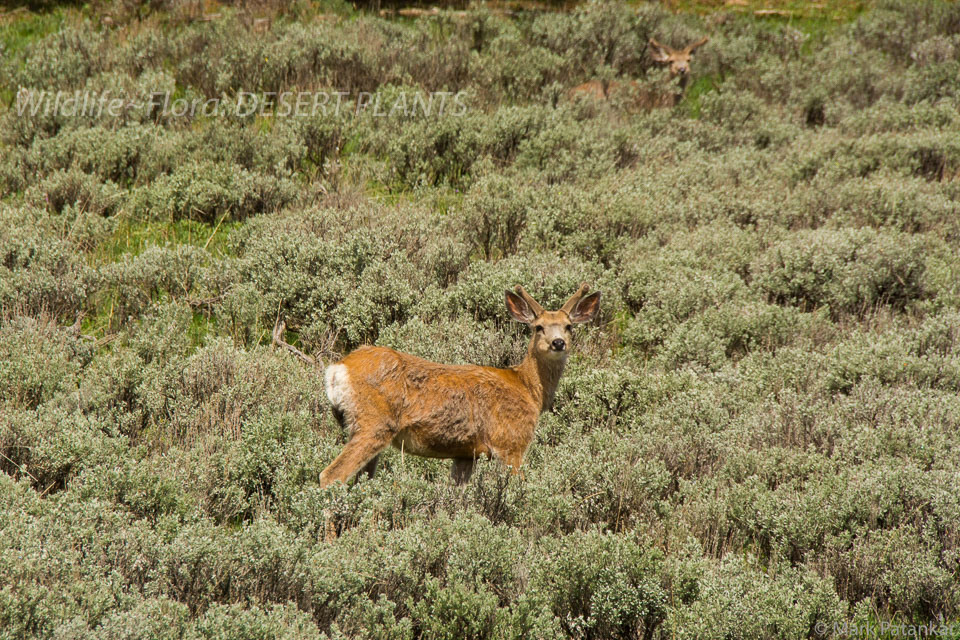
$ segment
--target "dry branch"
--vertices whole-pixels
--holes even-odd
[[[288,351],[306,363],[315,367],[321,364],[319,360],[310,356],[283,340],[283,335],[286,329],[285,322],[278,319],[273,330],[272,341],[274,345]]]

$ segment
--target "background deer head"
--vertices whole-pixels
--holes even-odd
[[[661,64],[668,65],[671,77],[678,77],[681,87],[685,86],[690,72],[690,62],[693,52],[699,47],[708,42],[709,38],[705,37],[688,45],[682,49],[675,49],[667,45],[662,44],[653,38],[648,41],[651,48],[651,55],[654,61]]]

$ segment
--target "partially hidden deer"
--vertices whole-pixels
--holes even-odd
[[[349,431],[349,440],[337,458],[320,475],[321,488],[346,479],[364,469],[372,478],[381,452],[391,444],[406,453],[428,457],[453,459],[451,475],[458,485],[471,477],[476,459],[482,456],[498,458],[518,474],[526,451],[532,441],[540,412],[551,408],[557,386],[567,360],[573,335],[573,324],[590,322],[599,312],[600,292],[589,294],[585,284],[557,311],[547,311],[518,284],[513,291],[506,291],[506,307],[512,318],[534,328],[525,357],[518,365],[504,369],[484,366],[439,364],[385,347],[363,346],[325,369],[325,387],[336,420]]]
[[[644,110],[676,106],[683,97],[689,79],[691,58],[694,51],[699,47],[707,43],[709,39],[705,37],[695,42],[691,43],[682,49],[676,49],[660,43],[651,37],[649,41],[651,56],[654,62],[668,67],[670,77],[678,80],[675,88],[651,89],[634,80],[629,82],[592,80],[572,88],[567,95],[572,99],[582,96],[597,100],[605,100],[614,96],[625,95],[633,99],[635,107]]]

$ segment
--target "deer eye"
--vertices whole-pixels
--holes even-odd
[[[567,325],[565,328],[566,331],[568,332],[572,332],[573,328],[572,325]]]
[[[536,332],[538,333],[542,333],[544,330],[543,326],[539,325],[538,324],[535,328]]]

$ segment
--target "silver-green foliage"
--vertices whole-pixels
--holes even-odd
[[[863,12],[854,23],[814,29],[731,14],[706,17],[604,3],[507,19],[480,7],[409,21],[357,14],[340,22],[316,18],[302,2],[262,29],[240,8],[224,7],[218,20],[192,21],[189,2],[114,3],[114,26],[70,18],[59,31],[18,43],[0,58],[2,86],[122,91],[137,100],[156,90],[236,105],[236,92],[305,89],[368,91],[387,103],[411,91],[464,91],[467,113],[371,115],[348,98],[341,112],[306,117],[26,115],[0,110],[0,636],[134,638],[806,638],[847,623],[954,620],[960,612],[960,399],[960,116],[956,104],[960,22],[956,4],[902,0]],[[321,371],[269,345],[275,321],[287,323],[283,338],[328,364],[359,344],[374,343],[446,363],[509,366],[524,356],[528,329],[509,320],[503,290],[521,282],[547,307],[558,307],[582,281],[603,292],[599,323],[575,328],[574,351],[526,458],[523,479],[484,459],[465,488],[449,483],[449,463],[385,450],[376,477],[321,490],[317,477],[347,439],[329,414]],[[643,47],[650,36],[679,46],[704,34],[712,40],[697,52],[687,96],[677,108],[633,114],[624,102],[571,102],[566,90],[589,79],[662,83]]]

